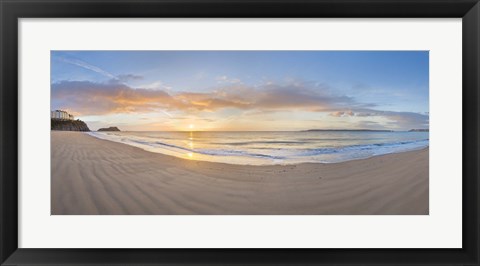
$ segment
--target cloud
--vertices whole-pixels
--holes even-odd
[[[122,82],[126,82],[134,80],[142,80],[144,77],[140,75],[130,74],[122,74],[117,76],[117,79]]]
[[[385,111],[383,116],[390,120],[389,125],[395,128],[403,128],[416,129],[429,128],[429,116],[424,114],[409,112],[397,112]]]
[[[428,113],[403,112],[387,111],[382,111],[366,109],[357,109],[359,110],[339,111],[332,112],[328,115],[335,117],[347,117],[345,116],[354,117],[366,118],[371,117],[382,117],[391,121],[387,123],[392,127],[397,128],[429,128],[429,117]]]
[[[85,81],[63,81],[63,82],[52,84],[51,90],[52,96],[52,109],[61,108],[66,109],[78,115],[100,115],[114,113],[132,113],[153,112],[161,108],[173,109],[172,103],[179,104],[167,93],[160,90],[138,89],[133,89],[124,84],[116,83],[96,83]],[[181,108],[181,106],[176,107]]]
[[[354,98],[331,93],[329,88],[325,85],[314,85],[307,83],[297,82],[290,84],[278,84],[270,83],[255,87],[242,84],[229,84],[209,92],[182,92],[172,93],[163,89],[156,89],[134,88],[121,83],[98,83],[86,81],[64,81],[52,84],[52,109],[65,109],[77,115],[101,115],[115,113],[162,113],[170,117],[172,111],[179,111],[194,114],[201,112],[212,112],[224,109],[235,109],[252,112],[298,111],[317,112],[326,112],[332,119],[346,117],[353,117],[359,122],[369,118],[378,117],[383,118],[390,122],[389,126],[393,128],[421,128],[428,127],[429,119],[428,114],[405,112],[384,111],[371,109],[372,104],[359,103]]]
[[[314,90],[302,85],[266,85],[260,88],[249,87],[242,85],[233,85],[220,88],[211,92],[202,93],[194,92],[180,92],[172,95],[161,89],[153,90],[140,88],[136,89],[120,83],[97,83],[86,81],[64,81],[52,84],[52,101],[59,105],[58,108],[75,109],[77,113],[100,114],[118,112],[138,112],[153,111],[157,109],[163,109],[187,111],[214,111],[225,108],[233,108],[245,110],[259,109],[264,110],[278,110],[293,109],[314,111],[327,110],[335,107],[354,104],[353,99],[343,96],[336,96],[325,93],[320,90]]]
[[[97,73],[106,77],[110,79],[115,79],[113,80],[119,79],[114,75],[96,66],[90,64],[86,62],[79,59],[69,57],[69,58],[61,56],[54,57],[65,63],[71,64],[80,67]]]
[[[148,89],[161,90],[167,90],[167,91],[171,89],[171,87],[164,84],[163,82],[159,81],[155,81],[150,83],[138,85],[138,88]]]
[[[352,111],[338,111],[330,113],[330,116],[338,117],[342,117],[355,116],[355,113]]]
[[[92,71],[105,77],[109,79],[110,82],[114,83],[118,82],[123,83],[134,80],[139,80],[143,79],[143,76],[134,74],[125,74],[115,75],[101,68],[74,57],[68,56],[69,57],[63,56],[55,56],[55,58],[65,63],[73,65]]]
[[[241,83],[240,79],[235,78],[231,78],[225,75],[221,76],[220,76],[216,78],[217,83],[228,83],[232,84]]]

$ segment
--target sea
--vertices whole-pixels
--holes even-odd
[[[150,131],[138,132],[127,132],[89,132],[88,134],[97,138],[134,146],[150,152],[165,154],[185,159],[245,165],[283,165],[303,163],[334,163],[367,158],[380,155],[422,149],[429,146],[429,132],[390,132],[368,131],[278,131],[272,132],[260,131],[222,132],[218,131],[166,132],[154,132]]]

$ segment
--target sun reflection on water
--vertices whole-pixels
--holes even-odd
[[[189,138],[188,147],[189,145],[190,149],[193,149],[194,148],[194,144],[193,140],[194,140],[193,136],[193,132],[191,131],[189,132],[189,136],[188,140]],[[188,152],[186,155],[188,159],[193,159],[193,152]]]

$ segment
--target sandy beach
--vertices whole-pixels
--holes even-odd
[[[253,215],[257,214],[274,215],[380,215],[399,214],[424,215],[429,213],[429,152],[428,148],[420,150],[379,156],[371,158],[331,164],[305,163],[296,165],[250,166],[207,162],[184,159],[148,152],[136,147],[99,139],[80,132],[65,132],[51,131],[51,138],[51,193],[51,215],[155,215],[182,214]]]

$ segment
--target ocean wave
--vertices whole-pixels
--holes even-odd
[[[323,154],[332,154],[345,152],[362,151],[372,151],[377,150],[380,148],[387,149],[391,148],[392,152],[395,152],[395,148],[410,148],[405,145],[410,145],[413,149],[416,147],[420,148],[428,146],[429,139],[425,139],[423,140],[405,141],[386,143],[379,143],[360,145],[353,145],[342,147],[319,148],[304,150],[306,151],[300,155],[303,156],[311,156]]]
[[[214,142],[210,144],[222,145],[241,146],[249,145],[254,144],[305,144],[309,142],[301,141],[248,141],[244,142],[230,142],[222,143]]]
[[[210,161],[231,163],[232,161],[239,162],[244,162],[238,164],[270,164],[280,163],[285,164],[307,162],[317,162],[328,163],[346,161],[356,159],[367,158],[373,156],[419,149],[429,146],[429,139],[423,139],[407,141],[381,142],[376,143],[326,147],[316,148],[302,148],[289,146],[289,144],[299,144],[300,141],[278,140],[280,141],[261,140],[237,142],[229,142],[221,143],[208,141],[209,145],[199,148],[188,147],[185,143],[179,142],[180,139],[176,139],[177,143],[171,143],[171,140],[161,141],[165,138],[153,138],[149,136],[138,136],[134,135],[117,133],[113,134],[106,133],[90,132],[89,134],[98,138],[122,143],[138,147],[148,151],[170,155],[185,158],[186,154],[198,154],[193,158],[200,158]],[[253,146],[248,146],[248,144],[256,144]],[[315,146],[315,141],[310,143]]]
[[[131,139],[123,139],[122,143],[123,142],[132,142],[153,147],[163,146],[189,152],[206,155],[215,156],[248,156],[260,158],[266,158],[279,160],[281,159],[285,159],[285,157],[258,153],[251,153],[244,151],[237,150],[215,149],[193,149],[167,143],[157,141],[151,142],[141,140]]]

